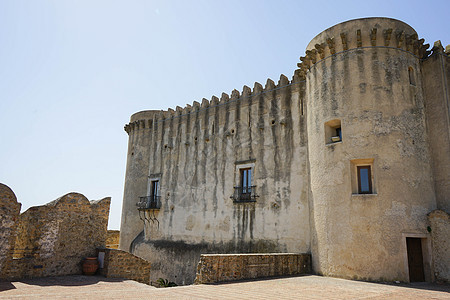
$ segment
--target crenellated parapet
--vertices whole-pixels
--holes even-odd
[[[424,43],[424,39],[419,39],[417,33],[408,25],[400,21],[386,18],[368,18],[360,20],[362,22],[345,22],[334,26],[317,35],[309,44],[306,51],[305,56],[300,57],[301,62],[297,64],[299,68],[297,71],[300,77],[304,77],[309,69],[318,62],[331,56],[348,51],[360,48],[369,48],[378,47],[399,49],[410,53],[420,59],[426,58],[431,52],[427,50],[430,45]]]
[[[245,85],[243,86],[242,91],[235,89],[229,94],[223,92],[220,97],[214,96],[209,99],[203,98],[201,102],[193,101],[192,105],[188,104],[183,108],[177,105],[176,109],[169,108],[165,111],[151,111],[153,117],[149,119],[143,118],[130,121],[131,122],[123,127],[128,134],[134,130],[149,128],[152,128],[155,123],[167,120],[168,119],[184,116],[209,109],[222,106],[228,103],[233,103],[239,101],[247,101],[252,97],[261,95],[290,86],[299,84],[304,81],[304,77],[296,70],[291,80],[283,74],[280,75],[280,78],[276,84],[273,79],[268,78],[264,86],[258,82],[254,83],[253,89]],[[145,112],[140,112],[140,114]]]
[[[129,134],[134,131],[136,131],[142,129],[147,129],[152,128],[154,118],[158,116],[163,111],[155,110],[149,110],[147,111],[143,111],[133,114],[130,119],[130,123],[129,123],[124,126],[124,130]],[[178,107],[177,110],[178,112]]]

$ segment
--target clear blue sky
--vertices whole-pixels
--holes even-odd
[[[255,81],[265,84],[267,77],[277,81],[281,73],[291,77],[300,56],[304,55],[305,47],[314,36],[332,25],[351,19],[372,16],[394,17],[409,24],[430,44],[439,39],[445,47],[449,42],[450,1],[225,1],[130,1],[0,0],[0,181],[12,188],[21,203],[23,211],[31,206],[42,205],[72,191],[83,193],[91,200],[112,196],[109,228],[119,230],[120,222],[128,137],[123,128],[134,112],[149,109],[165,109],[186,104],[236,89],[241,90],[243,85],[253,86]]]

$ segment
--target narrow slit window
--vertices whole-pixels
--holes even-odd
[[[414,71],[415,70],[411,67],[408,68],[409,81],[410,85],[411,85],[415,86],[416,84]]]

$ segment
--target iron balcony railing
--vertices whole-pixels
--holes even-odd
[[[229,198],[232,198],[234,202],[256,202],[256,198],[259,197],[256,193],[256,186],[250,186],[246,187],[238,186],[239,187],[234,187],[234,194]]]
[[[160,209],[161,207],[161,205],[160,196],[152,195],[148,196],[139,197],[139,202],[136,204],[139,210],[150,209]]]

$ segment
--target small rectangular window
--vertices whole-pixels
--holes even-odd
[[[255,202],[258,196],[256,193],[256,187],[254,184],[255,180],[253,177],[255,168],[254,159],[243,161],[239,161],[235,162],[236,167],[235,172],[235,177],[234,182],[235,182],[233,195],[229,197],[233,199],[234,203],[249,202]]]
[[[342,141],[342,134],[341,121],[338,119],[334,119],[336,120],[332,120],[325,123],[325,144],[330,144]]]
[[[371,167],[369,166],[357,166],[358,186],[358,193],[361,194],[372,194],[371,173]]]
[[[376,186],[376,179],[374,165],[374,158],[367,158],[365,159],[355,159],[350,161],[351,171],[351,186],[353,195],[363,194],[367,194],[376,195],[377,191]]]

